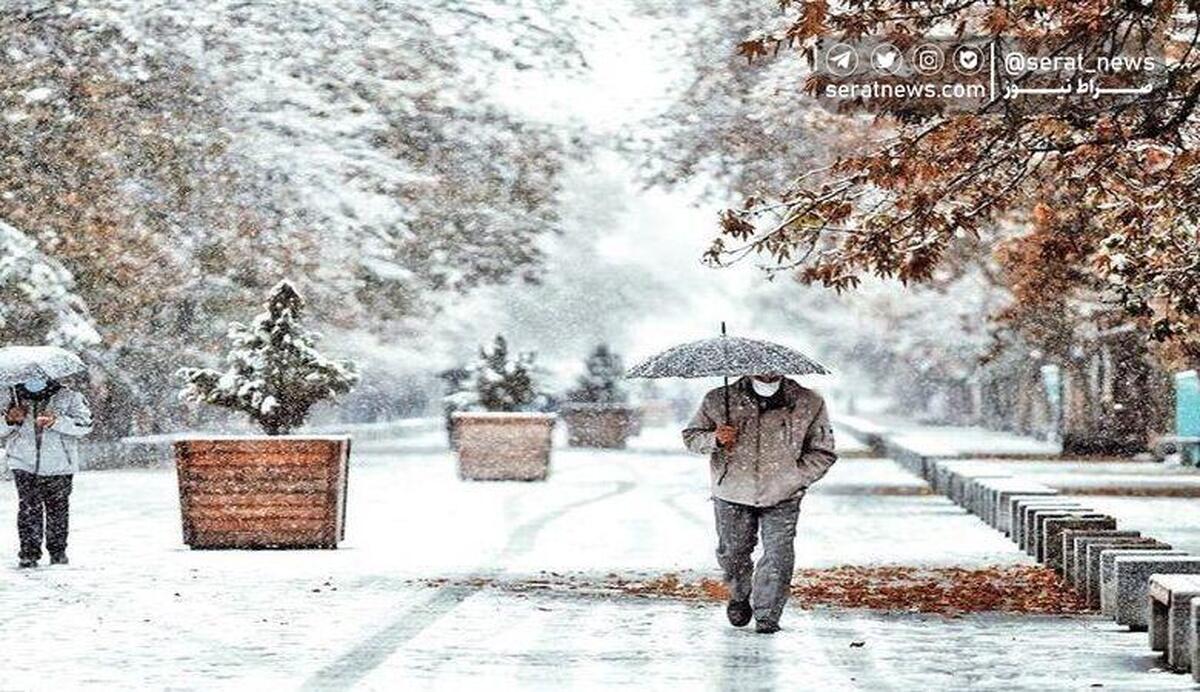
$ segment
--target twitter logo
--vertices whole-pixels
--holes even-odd
[[[888,43],[882,43],[873,50],[871,57],[871,64],[875,71],[886,74],[895,74],[903,67],[903,59],[900,50],[893,45]]]

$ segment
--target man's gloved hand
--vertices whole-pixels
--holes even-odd
[[[19,425],[24,422],[26,415],[25,409],[17,406],[13,406],[6,411],[5,418],[7,424],[12,425]]]
[[[39,414],[36,420],[37,427],[44,430],[53,426],[57,419],[56,414],[52,411],[48,410]]]
[[[736,441],[738,432],[736,427],[728,425],[718,425],[715,432],[717,444],[722,447],[728,447],[733,445]]]

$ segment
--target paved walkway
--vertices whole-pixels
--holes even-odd
[[[172,471],[113,471],[82,474],[76,481],[70,568],[0,569],[0,645],[6,653],[0,689],[103,687],[379,689],[428,688],[554,689],[623,686],[747,689],[798,686],[834,689],[1074,689],[1102,681],[1108,689],[1191,689],[1185,677],[1145,672],[1155,666],[1143,640],[1096,618],[985,616],[950,618],[828,609],[790,611],[779,636],[761,637],[725,626],[721,606],[629,597],[516,593],[461,584],[470,575],[517,581],[550,572],[577,576],[715,575],[704,460],[676,453],[672,434],[650,431],[627,452],[556,450],[552,478],[546,483],[461,483],[438,437],[358,445],[352,470],[347,542],[338,551],[188,551],[180,542],[175,479]],[[847,459],[805,500],[798,543],[799,567],[853,564],[953,565],[1030,564],[1011,544],[885,459]],[[15,531],[0,531],[0,555],[15,555]],[[413,578],[457,577],[454,586],[423,587]],[[5,485],[0,502],[10,516],[16,499]]]

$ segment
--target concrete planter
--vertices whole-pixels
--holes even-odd
[[[628,437],[633,434],[637,421],[636,411],[628,407],[616,405],[573,403],[563,405],[561,415],[567,424],[568,436],[568,444],[573,447],[624,448]]]
[[[458,461],[459,477],[465,480],[545,480],[549,473],[551,446],[551,435],[556,418],[553,414],[496,412],[455,412],[452,416],[453,434]]]
[[[239,437],[184,438],[174,443],[180,495],[184,543],[195,549],[248,548],[335,548],[344,536],[350,442],[349,436],[281,436]]]

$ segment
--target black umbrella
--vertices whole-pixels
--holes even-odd
[[[816,361],[793,349],[776,343],[741,337],[729,336],[722,321],[720,336],[691,342],[672,347],[632,367],[625,375],[630,378],[666,378],[671,377],[690,378],[720,376],[724,378],[726,423],[729,419],[729,401],[728,380],[729,376],[829,374],[828,370]]]

